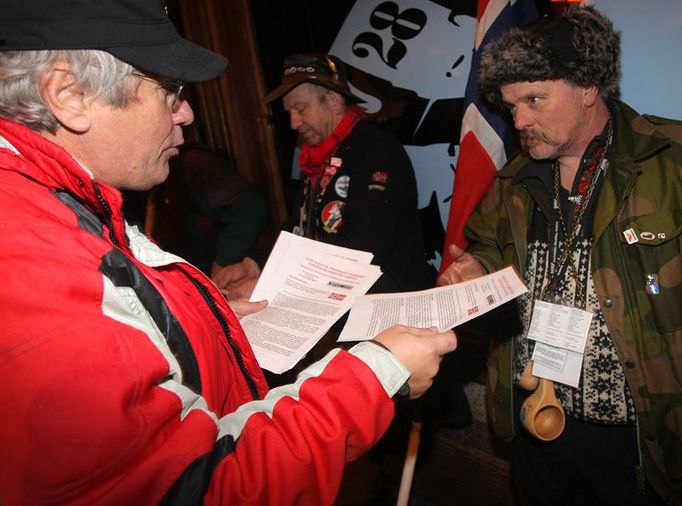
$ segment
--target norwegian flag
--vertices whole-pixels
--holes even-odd
[[[451,242],[466,250],[467,243],[463,233],[464,226],[473,210],[492,183],[495,171],[503,167],[513,146],[515,133],[512,125],[509,120],[490,110],[480,95],[479,78],[481,51],[487,43],[500,36],[511,27],[522,25],[538,17],[538,13],[535,0],[478,0],[477,24],[473,56],[464,99],[462,125],[460,137],[460,148],[455,173],[455,179],[441,266],[441,272],[453,261],[446,248]]]

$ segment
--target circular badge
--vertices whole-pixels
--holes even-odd
[[[339,197],[343,198],[347,198],[349,186],[350,178],[348,175],[343,175],[338,178],[335,183],[335,190]]]
[[[344,202],[338,201],[331,201],[323,209],[321,213],[321,219],[325,232],[330,233],[336,233],[343,223],[342,214],[342,210],[344,206]]]

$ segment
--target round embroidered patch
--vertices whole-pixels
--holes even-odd
[[[339,197],[343,198],[347,198],[350,180],[350,177],[347,175],[343,175],[338,178],[335,183],[335,190]]]
[[[342,210],[344,206],[344,202],[336,200],[328,203],[323,209],[321,213],[321,219],[325,232],[330,233],[336,233],[343,223],[342,214]]]

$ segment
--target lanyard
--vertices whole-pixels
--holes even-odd
[[[560,191],[561,186],[560,177],[560,167],[557,159],[553,165],[553,188],[554,192],[553,205],[553,227],[552,248],[550,266],[551,277],[544,285],[541,292],[541,299],[556,302],[561,300],[559,292],[559,283],[570,270],[576,281],[576,294],[578,298],[578,307],[585,308],[585,293],[583,289],[584,280],[579,274],[573,262],[569,258],[579,238],[584,230],[584,218],[601,175],[609,165],[605,155],[612,142],[613,136],[612,123],[610,119],[607,128],[607,137],[603,146],[598,148],[591,164],[583,172],[579,186],[579,193],[576,200],[576,212],[570,232],[567,229],[561,202]],[[563,235],[565,243],[560,256],[559,251],[560,231]]]

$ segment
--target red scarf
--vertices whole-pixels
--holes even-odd
[[[358,122],[366,117],[364,111],[357,106],[351,106],[347,110],[344,116],[331,134],[321,142],[313,146],[306,144],[302,145],[299,161],[302,171],[314,181],[319,180],[324,170],[324,163],[335,151],[340,143],[347,137]]]

